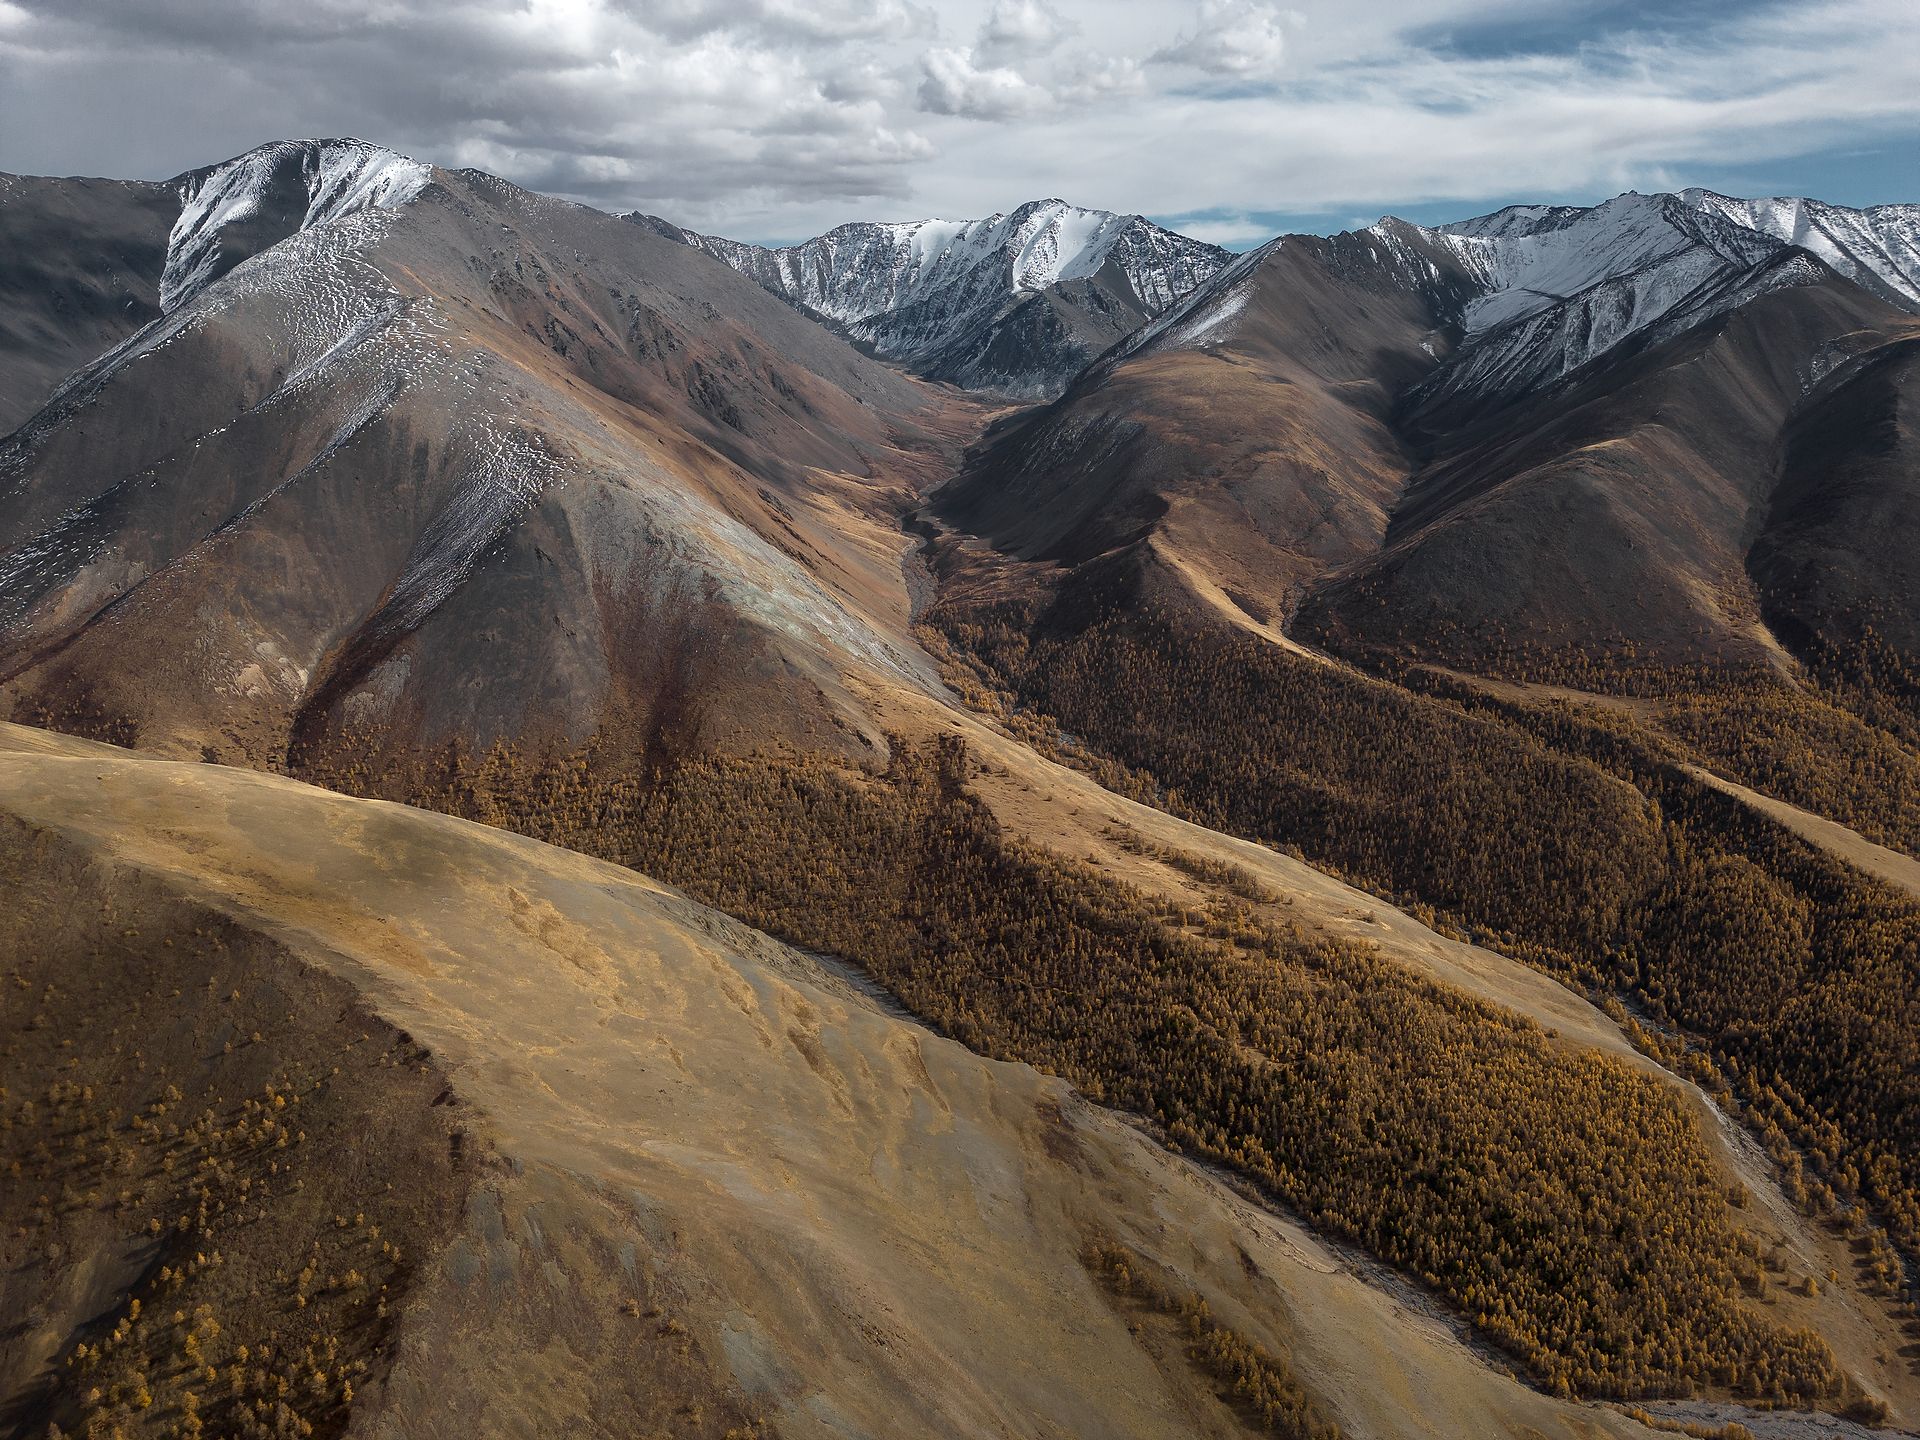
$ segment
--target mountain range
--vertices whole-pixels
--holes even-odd
[[[1914,326],[1913,206],[1826,214],[1832,263],[1782,237],[1729,222],[1721,198],[1627,195],[1592,208],[1522,208],[1432,230],[1393,220],[1333,238],[1281,237],[1246,255],[1090,366],[1056,404],[1017,416],[991,436],[935,508],[1018,557],[1110,567],[1127,547],[1207,573],[1213,585],[1326,645],[1409,647],[1478,669],[1512,646],[1566,657],[1633,652],[1642,664],[1767,663],[1779,657],[1768,624],[1829,637],[1869,623],[1915,539],[1901,481],[1858,498],[1884,522],[1852,540],[1874,557],[1803,601],[1742,572],[1748,550],[1794,552],[1811,517],[1779,502],[1794,485],[1790,431],[1858,385],[1903,387]],[[1814,207],[1753,206],[1788,230]],[[1917,638],[1897,609],[1885,619],[1906,655]],[[1875,451],[1886,441],[1871,427],[1838,443]]]
[[[0,1220],[25,1243],[1,1283],[0,1434],[929,1435],[1639,1436],[1843,1433],[1920,1422],[1920,441],[1920,210],[1683,191],[1276,239],[1235,255],[1134,217],[1041,200],[980,220],[849,224],[793,247],[750,246],[340,139],[281,141],[162,182],[0,176],[0,734],[1,1018]]]

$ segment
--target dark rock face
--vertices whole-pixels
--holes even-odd
[[[11,430],[38,409],[65,376],[128,337],[160,315],[159,292],[169,232],[179,210],[178,194],[168,185],[103,180],[0,176],[0,435]]]

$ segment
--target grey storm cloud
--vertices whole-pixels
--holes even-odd
[[[161,177],[284,137],[354,133],[440,164],[472,166],[608,208],[644,208],[751,238],[795,238],[856,215],[980,214],[1048,193],[1154,214],[1359,211],[1434,199],[1657,186],[1705,159],[1757,161],[1914,135],[1920,116],[1903,59],[1920,51],[1920,9],[1906,0],[1835,0],[1688,8],[1685,29],[1633,20],[1634,6],[1570,7],[1536,0],[936,0],[0,0],[0,169]],[[1528,44],[1473,44],[1510,26]]]

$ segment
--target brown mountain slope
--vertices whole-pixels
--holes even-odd
[[[1409,284],[1411,252],[1365,236],[1285,237],[1224,271],[1196,304],[1170,313],[1093,366],[1060,401],[998,428],[935,502],[941,518],[1015,556],[1078,563],[1149,535],[1269,614],[1287,611],[1296,590],[1328,567],[1376,550],[1415,459],[1390,424],[1397,394],[1430,369],[1446,343],[1448,273]]]
[[[1787,433],[1782,480],[1772,499],[1767,526],[1747,559],[1767,619],[1798,651],[1834,659],[1849,677],[1889,691],[1920,724],[1920,562],[1920,334],[1913,332],[1868,352],[1821,387]]]
[[[1747,303],[1634,353],[1610,358],[1450,439],[1446,453],[1420,470],[1394,512],[1384,548],[1324,583],[1302,609],[1300,633],[1320,643],[1375,647],[1473,669],[1554,669],[1602,656],[1617,664],[1766,666],[1778,656],[1744,572],[1747,551],[1767,528],[1782,475],[1783,438],[1820,366],[1872,345],[1911,322],[1856,287],[1791,254],[1774,266],[1807,266],[1807,281],[1762,289]],[[1886,532],[1854,525],[1843,543],[1859,556],[1900,548]]]
[[[628,872],[486,828],[220,767],[170,763],[8,726],[0,732],[0,866],[17,901],[4,916],[10,983],[35,1003],[5,1012],[7,1053],[60,1080],[0,1134],[28,1170],[0,1183],[5,1215],[34,1241],[0,1283],[19,1325],[0,1339],[6,1425],[78,1429],[86,1414],[156,1434],[194,1414],[213,1428],[280,1406],[321,1433],[379,1436],[627,1435],[1232,1436],[1259,1432],[1258,1417],[1185,1353],[1193,1335],[1084,1258],[1095,1236],[1147,1283],[1208,1300],[1210,1325],[1291,1364],[1317,1413],[1356,1434],[1590,1437],[1647,1433],[1611,1411],[1549,1400],[1488,1369],[1416,1310],[1371,1288],[1306,1233],[1254,1210],[1197,1169],[1027,1067],[988,1063],[887,1013],[819,964]],[[119,1001],[149,991],[136,1026]]]
[[[414,746],[612,737],[626,751],[780,734],[810,745],[863,748],[869,733],[842,677],[875,666],[926,683],[927,670],[904,643],[892,497],[937,463],[952,403],[871,361],[716,261],[602,214],[523,193],[486,176],[439,172],[411,202],[342,216],[290,236],[202,290],[82,376],[0,448],[0,705],[170,750],[271,760],[362,728]]]

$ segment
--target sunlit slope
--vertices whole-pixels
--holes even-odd
[[[989,1063],[884,1012],[813,962],[632,873],[475,825],[214,766],[159,761],[10,727],[0,757],[5,872],[13,894],[7,957],[55,1032],[104,987],[121,1006],[161,965],[218,968],[218,997],[196,984],[149,1002],[141,1076],[112,1083],[184,1088],[183,1114],[243,1056],[260,1057],[340,1007],[373,1042],[339,1049],[334,1079],[394,1127],[423,1114],[455,1127],[454,1158],[371,1154],[365,1213],[436,1186],[414,1268],[387,1281],[396,1321],[333,1418],[362,1434],[629,1434],[652,1425],[714,1437],[762,1418],[784,1435],[1229,1435],[1245,1425],[1151,1307],[1117,1300],[1081,1263],[1089,1237],[1106,1234],[1174,1290],[1203,1292],[1216,1322],[1292,1362],[1315,1403],[1357,1435],[1638,1433],[1614,1414],[1553,1403],[1486,1369],[1441,1326],[1370,1289],[1304,1233],[1256,1212],[1181,1160],[1030,1068]],[[170,1241],[142,1250],[145,1213],[83,1196],[48,1223],[59,1237],[93,1225],[97,1253],[132,1256],[114,1283],[72,1286],[57,1242],[8,1275],[9,1304],[35,1322],[7,1339],[6,1371],[15,1396],[51,1363],[69,1417],[78,1399],[59,1365],[77,1335],[101,1334],[142,1294],[147,1315],[225,1313],[224,1339],[196,1341],[221,1364],[254,1326],[298,1324],[292,1288],[236,1299],[225,1277],[293,1270],[300,1254],[254,1254],[269,1223],[223,1231],[227,1263],[158,1298],[149,1290]],[[260,1036],[223,1051],[220,1008],[299,983],[332,987],[326,1015],[260,1021]],[[156,1366],[142,1428],[179,1419],[182,1386]],[[345,1153],[308,1159],[303,1195],[347,1180]],[[84,1050],[71,1073],[107,1088],[108,1062]],[[15,1028],[15,1054],[58,1041]]]

